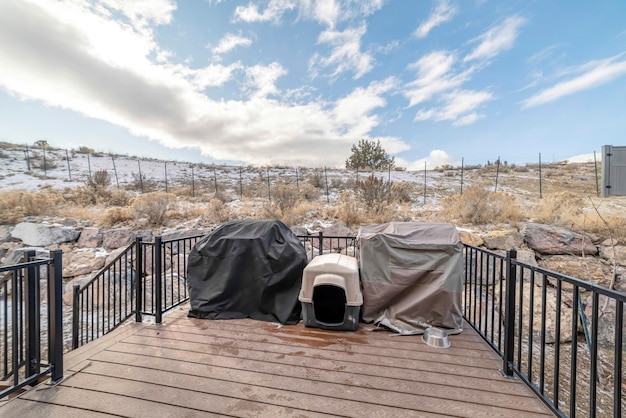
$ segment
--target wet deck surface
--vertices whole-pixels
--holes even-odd
[[[307,328],[301,324],[290,326],[248,320],[211,321],[187,318],[187,305],[165,317],[162,325],[144,323],[127,325],[65,356],[65,379],[57,386],[42,384],[0,406],[0,417],[202,417],[213,416],[278,417],[286,416],[411,417],[457,416],[462,417],[514,417],[553,416],[544,404],[520,382],[505,379],[500,375],[501,360],[468,325],[461,335],[450,336],[451,348],[440,349],[427,346],[419,336],[394,336],[386,331],[368,331],[372,326],[361,324],[357,332],[336,332]]]

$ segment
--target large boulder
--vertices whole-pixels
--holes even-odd
[[[591,257],[581,257],[562,255],[554,255],[543,259],[539,261],[540,267],[568,276],[600,285],[605,287],[609,286],[611,279],[610,267],[603,263],[599,258]],[[562,287],[565,290],[571,290],[573,286],[563,280]],[[548,278],[549,282],[556,286],[556,279]]]
[[[520,231],[527,245],[534,250],[542,254],[561,255],[574,255],[579,256],[584,255],[596,255],[598,251],[597,247],[593,244],[590,238],[584,235],[563,227],[533,223],[526,223]]]
[[[103,234],[100,228],[89,227],[82,230],[79,238],[77,243],[78,247],[83,248],[94,248],[101,247],[103,243]]]
[[[79,249],[72,252],[63,253],[63,277],[73,277],[86,275],[95,273],[104,266],[107,255],[104,251],[94,249],[87,248],[83,249]]]
[[[484,242],[482,238],[479,236],[469,231],[465,230],[458,230],[459,235],[461,240],[463,244],[478,247],[482,246]]]
[[[610,240],[606,240],[599,248],[600,254],[601,257],[608,260],[612,262],[614,260],[618,265],[626,266],[626,246],[622,245],[617,245],[611,244]]]
[[[484,242],[484,246],[489,249],[496,250],[506,250],[514,248],[519,248],[523,244],[524,240],[521,234],[516,230],[503,230],[501,231],[491,231],[486,235],[482,237]]]
[[[134,238],[134,234],[130,229],[122,228],[118,228],[116,229],[105,230],[103,233],[103,237],[102,246],[107,249],[115,249],[127,246],[132,242]]]
[[[12,231],[11,236],[20,240],[25,244],[29,246],[44,247],[57,244],[74,241],[79,237],[80,232],[77,228],[55,224],[44,224],[28,222],[23,222],[16,225]]]

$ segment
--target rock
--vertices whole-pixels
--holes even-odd
[[[94,248],[101,247],[103,243],[103,234],[101,229],[97,228],[89,227],[91,228],[84,228],[81,233],[77,243],[78,247],[87,248]]]
[[[12,265],[17,264],[23,262],[24,254],[27,251],[35,251],[36,257],[41,258],[50,258],[50,251],[44,248],[38,247],[20,247],[18,248],[13,248],[8,250],[3,260],[3,265]]]
[[[486,236],[483,236],[484,246],[490,249],[501,250],[506,250],[515,248],[519,248],[523,244],[524,240],[521,234],[516,230],[503,230],[501,231],[493,231],[489,232]]]
[[[105,251],[87,248],[76,250],[70,253],[63,253],[63,277],[73,277],[94,274],[101,269],[105,265],[106,255]]]
[[[534,341],[539,342],[541,337],[541,320],[542,292],[535,288],[532,300],[530,296],[531,292],[531,284],[524,282],[522,288],[522,320],[524,332],[527,333],[530,323],[530,310],[532,305],[533,313],[533,323],[532,325]],[[556,295],[553,288],[549,287],[546,290],[546,316],[545,325],[546,335],[545,342],[552,344],[556,342]],[[561,306],[560,343],[570,342],[572,339],[572,309],[562,298]],[[500,306],[499,294],[495,293],[495,303],[496,309],[502,305],[502,310],[500,319],[504,321],[505,300]],[[520,296],[516,293],[515,318],[519,318],[519,312],[520,306],[516,299]],[[506,291],[503,287],[503,297],[506,298]],[[519,285],[516,285],[516,292],[520,291]]]
[[[49,246],[55,244],[60,244],[65,242],[74,241],[79,237],[80,232],[74,227],[26,222],[23,222],[16,225],[11,234],[12,237],[20,239],[23,243],[30,246],[43,247]]]
[[[330,226],[323,229],[323,235],[326,236],[344,237],[345,236],[353,236],[351,229],[347,227],[345,223],[341,222],[336,222]]]
[[[122,228],[114,229],[104,230],[103,235],[103,247],[107,249],[115,249],[127,246],[133,241],[135,235],[130,229]]]
[[[461,240],[463,244],[469,245],[477,247],[482,246],[484,242],[482,238],[475,234],[469,231],[463,230],[458,230],[459,235]]]
[[[294,234],[298,236],[305,236],[309,235],[309,234],[306,228],[299,226],[293,226],[295,227],[291,227],[291,229]]]
[[[0,225],[0,242],[6,242],[12,239],[11,234],[12,227],[8,225]]]
[[[506,261],[499,258],[495,258],[495,265],[493,259],[488,261],[484,259],[481,265],[481,254],[477,253],[478,258],[477,263],[482,266],[482,271],[479,271],[476,277],[473,273],[475,263],[473,258],[467,259],[470,270],[470,283],[478,282],[484,286],[492,285],[506,278]],[[526,264],[536,267],[537,265],[534,252],[529,250],[517,250],[517,259]],[[527,269],[523,269],[524,280],[529,281],[532,273]],[[493,251],[493,252],[505,258],[507,251],[501,250]]]
[[[626,267],[626,246],[617,245],[615,246],[607,245],[609,246],[601,246],[599,252],[600,256],[612,262],[615,257],[615,263]]]
[[[608,287],[610,283],[611,277],[610,267],[602,263],[598,258],[590,257],[583,258],[579,257],[563,255],[555,255],[539,261],[540,267],[568,276],[591,282],[603,286]],[[563,289],[571,290],[574,286],[564,281],[562,284]],[[554,285],[556,285],[556,280],[547,278]]]
[[[526,223],[520,231],[525,241],[530,248],[542,254],[563,255],[583,255],[596,255],[598,250],[587,236],[575,232],[567,228],[555,226],[533,223]]]

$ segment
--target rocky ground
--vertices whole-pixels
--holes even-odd
[[[598,198],[597,167],[593,163],[581,164],[557,163],[543,167],[506,165],[440,169],[423,172],[396,171],[376,173],[377,177],[405,185],[409,201],[391,203],[376,210],[362,207],[363,202],[352,193],[358,174],[341,170],[271,167],[205,167],[173,162],[143,161],[121,156],[76,154],[63,161],[61,152],[47,154],[58,163],[43,175],[36,169],[26,170],[22,150],[4,150],[0,156],[8,164],[0,164],[0,185],[5,193],[40,192],[56,192],[68,197],[77,188],[84,188],[97,170],[110,170],[115,163],[115,175],[107,188],[140,195],[137,180],[140,164],[147,174],[144,186],[153,190],[174,189],[177,194],[178,214],[156,225],[141,217],[123,216],[103,223],[103,214],[124,210],[99,203],[78,208],[71,202],[54,215],[23,216],[0,226],[0,264],[5,265],[19,262],[26,248],[34,248],[43,255],[53,248],[63,250],[63,273],[66,290],[65,305],[69,312],[71,302],[70,293],[73,284],[87,281],[139,235],[149,242],[155,236],[194,235],[205,234],[225,220],[250,217],[285,216],[292,208],[282,208],[275,188],[288,184],[302,188],[304,184],[314,184],[317,191],[290,225],[297,234],[356,235],[360,224],[392,220],[454,222],[464,243],[502,253],[515,248],[522,262],[623,292],[626,288],[626,197]],[[615,305],[601,297],[600,345],[605,348],[606,370],[610,370],[612,335],[611,323],[615,315]],[[563,297],[562,314],[571,322],[562,324],[560,338],[562,343],[572,340],[571,320],[572,298]],[[540,308],[539,291],[530,301],[529,280],[525,275],[523,311]],[[582,292],[583,309],[590,319],[592,302],[591,292]],[[555,287],[550,283],[546,303],[552,309],[556,304]],[[547,320],[550,344],[555,340],[554,317]],[[358,222],[345,222],[348,209],[354,211]],[[488,284],[483,291],[493,297],[493,287]],[[609,384],[612,377],[603,375],[603,383]],[[0,197],[0,205],[11,196],[5,194]],[[584,344],[582,328],[576,338]],[[216,211],[224,211],[227,216],[216,216]],[[481,194],[471,187],[490,191]],[[371,173],[359,173],[361,180]],[[571,287],[564,286],[564,292],[571,292]]]

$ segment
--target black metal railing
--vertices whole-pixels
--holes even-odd
[[[34,250],[24,251],[23,262],[16,265],[0,267],[0,366],[1,370],[0,399],[50,376],[53,384],[63,379],[62,280],[62,254],[60,250],[51,251],[50,258],[37,258]]]
[[[116,328],[134,315],[136,321],[141,322],[143,315],[155,316],[155,323],[161,323],[163,314],[187,300],[186,271],[188,254],[193,246],[202,236],[195,236],[165,240],[160,236],[156,236],[154,242],[145,242],[139,237],[84,285],[75,285],[73,295],[72,348],[74,349],[100,337]]]
[[[522,262],[518,260],[516,250],[510,250],[504,255],[465,245],[465,278],[464,315],[467,320],[503,359],[502,373],[506,376],[518,378],[528,385],[558,416],[568,417],[581,416],[622,417],[625,407],[623,359],[625,350],[623,339],[626,294]]]
[[[316,235],[298,235],[298,238],[304,246],[307,252],[307,255],[310,260],[316,256],[328,253],[340,253],[351,256],[356,257],[357,249],[356,237],[352,236],[325,236],[321,231]]]
[[[110,332],[134,315],[137,322],[141,321],[144,314],[154,316],[156,323],[161,323],[163,314],[182,303],[188,300],[186,277],[188,255],[194,245],[204,235],[197,235],[183,238],[164,240],[159,236],[155,237],[154,242],[145,242],[139,237],[101,270],[88,282],[83,285],[75,285],[73,291],[72,348],[77,348]],[[351,236],[325,236],[320,232],[319,234],[298,236],[310,259],[322,253],[337,252],[356,256],[356,238]]]

